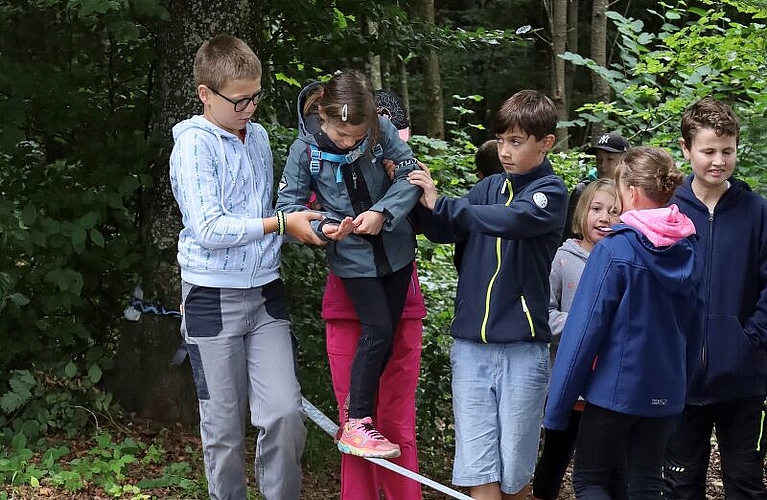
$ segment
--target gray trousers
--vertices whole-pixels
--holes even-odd
[[[306,437],[300,390],[295,371],[295,361],[283,283],[278,280],[261,287],[248,289],[225,289],[201,287],[182,282],[183,317],[181,331],[187,345],[199,402],[200,428],[209,495],[212,500],[246,500],[246,417],[249,409],[251,424],[257,428],[255,469],[260,491],[267,500],[298,500],[300,493],[301,471],[300,461]]]

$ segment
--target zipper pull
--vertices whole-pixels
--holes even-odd
[[[353,189],[356,190],[357,190],[357,175],[356,171],[353,171],[352,173]]]

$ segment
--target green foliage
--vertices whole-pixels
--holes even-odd
[[[149,110],[145,103],[154,43],[146,23],[167,16],[159,1],[93,0],[70,2],[62,0],[11,0],[0,5],[0,112],[4,118],[0,128],[0,234],[4,250],[0,256],[0,367],[1,427],[12,418],[12,430],[36,421],[40,434],[57,428],[75,433],[77,425],[88,420],[77,405],[108,404],[95,388],[104,370],[112,368],[111,356],[119,317],[132,279],[151,255],[138,245],[139,194],[150,182],[150,153],[145,139]]]
[[[200,475],[185,461],[176,462],[176,457],[168,457],[161,446],[149,445],[129,437],[118,442],[107,432],[98,432],[93,439],[92,446],[83,453],[74,453],[69,447],[44,440],[34,443],[30,442],[22,431],[14,435],[8,448],[0,448],[0,482],[9,487],[28,485],[35,489],[46,486],[64,490],[70,493],[80,492],[97,485],[109,496],[116,498],[129,498],[133,500],[155,498],[142,491],[162,489],[172,495],[180,495],[186,498],[206,498],[206,484],[195,479]],[[140,464],[146,465],[153,463],[167,463],[159,471],[160,475],[133,481],[128,479],[131,470]]]
[[[741,137],[739,151],[739,175],[754,180],[767,174],[767,151],[759,147],[767,138],[767,81],[763,77],[767,69],[767,31],[764,24],[767,5],[733,0],[722,3],[706,0],[702,2],[707,8],[690,7],[686,1],[680,0],[674,3],[661,3],[662,11],[648,10],[649,14],[662,20],[658,32],[647,32],[643,21],[612,12],[607,14],[620,33],[618,44],[620,62],[609,68],[600,68],[592,61],[568,52],[563,57],[577,65],[586,66],[606,79],[616,96],[613,102],[587,104],[580,109],[580,118],[575,124],[601,123],[629,138],[632,144],[650,144],[666,147],[680,157],[677,139],[681,134],[679,124],[683,110],[693,102],[709,94],[731,103],[741,119]],[[745,24],[735,18],[749,20]]]

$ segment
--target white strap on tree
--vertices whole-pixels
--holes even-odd
[[[384,459],[372,458],[365,457],[365,459],[378,465],[445,494],[453,498],[463,500],[473,500],[469,496],[434,481],[410,470]],[[302,405],[309,418],[329,435],[335,436],[339,426],[306,399],[302,397]]]

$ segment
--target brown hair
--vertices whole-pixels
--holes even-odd
[[[498,141],[494,139],[491,139],[484,142],[477,150],[475,154],[475,162],[478,174],[483,178],[494,174],[504,172],[503,166],[498,155]]]
[[[734,137],[739,140],[740,123],[739,119],[729,105],[708,95],[687,108],[682,115],[681,130],[684,143],[687,148],[691,148],[693,139],[701,129],[709,128],[714,130],[717,136],[724,136]]]
[[[551,99],[545,95],[535,90],[522,90],[509,97],[501,106],[496,114],[493,126],[493,133],[502,134],[516,127],[539,140],[550,134],[555,134],[558,116],[556,107]]]
[[[634,186],[641,189],[647,198],[661,206],[665,206],[678,186],[683,182],[684,176],[677,168],[671,155],[666,151],[657,147],[639,146],[629,149],[618,164],[614,175],[616,184],[627,186]]]
[[[219,90],[232,80],[247,79],[253,80],[260,79],[262,75],[262,67],[259,59],[248,45],[240,39],[230,35],[219,35],[203,43],[196,53],[193,69],[195,86],[204,85],[215,90]]]
[[[307,115],[318,112],[320,108],[326,116],[328,122],[332,125],[350,124],[355,126],[367,123],[369,127],[369,144],[375,144],[378,136],[378,116],[374,93],[371,85],[365,76],[360,72],[353,70],[349,70],[335,74],[329,81],[320,85],[306,97],[302,114]],[[372,151],[372,147],[368,147],[368,151]]]
[[[601,178],[589,183],[581,194],[574,210],[571,229],[574,234],[583,237],[587,214],[594,197],[598,191],[603,191],[613,196],[616,206],[618,203],[616,185],[613,179]]]

